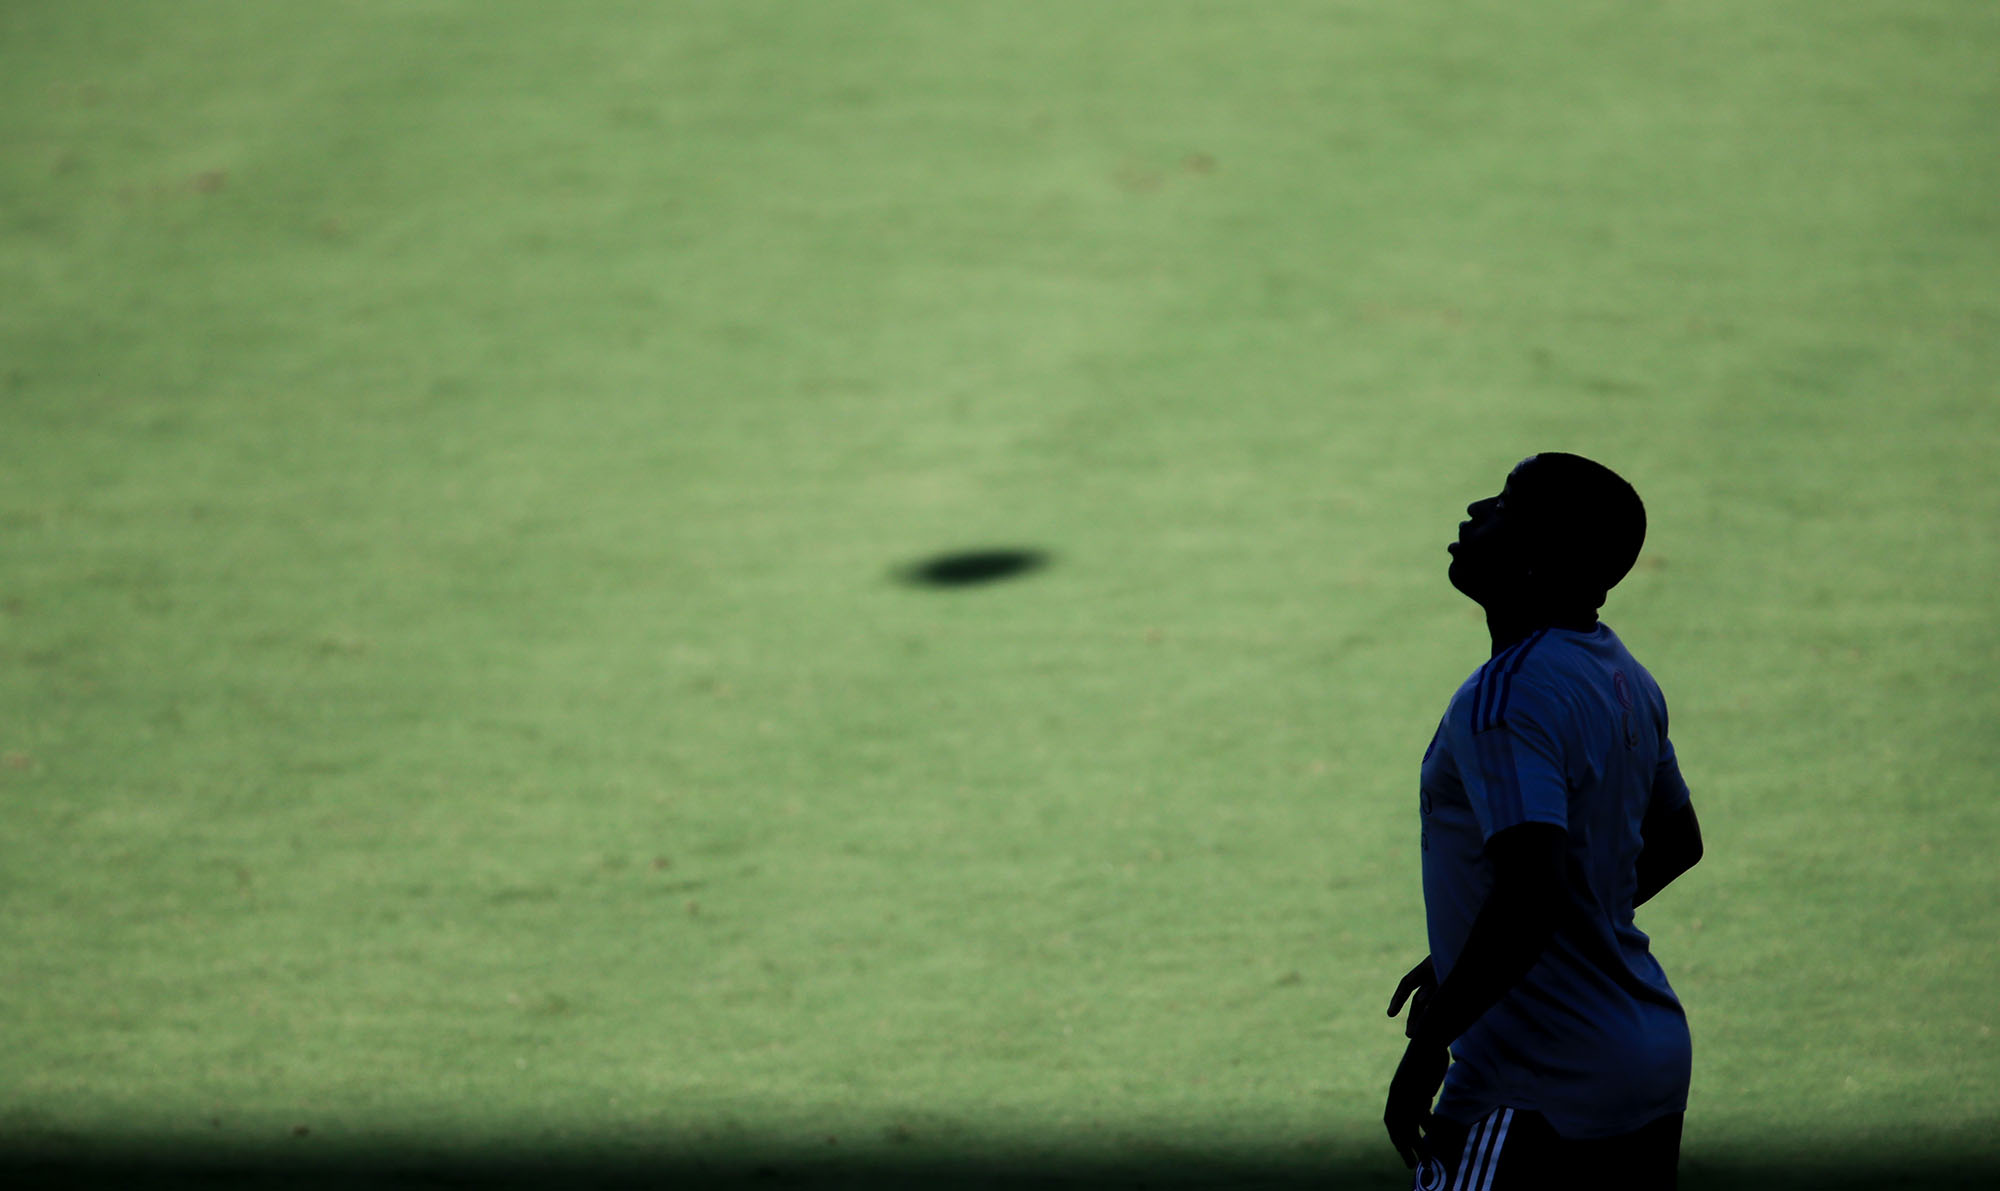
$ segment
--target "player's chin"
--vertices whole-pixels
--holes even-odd
[[[1489,606],[1493,599],[1493,592],[1486,573],[1463,558],[1453,560],[1447,571],[1447,579],[1457,591],[1483,608]]]

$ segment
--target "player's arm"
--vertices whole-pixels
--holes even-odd
[[[1642,848],[1637,861],[1637,884],[1633,900],[1634,908],[1644,903],[1698,862],[1704,853],[1698,821],[1691,802],[1682,802],[1676,809],[1656,814],[1649,811],[1641,826]]]
[[[1543,822],[1525,822],[1495,833],[1485,846],[1494,874],[1493,886],[1448,977],[1435,990],[1411,1037],[1417,1045],[1447,1047],[1528,973],[1550,942],[1561,903],[1563,870],[1568,837],[1565,827]]]

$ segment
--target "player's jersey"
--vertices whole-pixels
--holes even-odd
[[[1421,774],[1423,878],[1431,958],[1440,983],[1448,976],[1490,891],[1493,875],[1483,844],[1499,831],[1527,821],[1561,825],[1569,832],[1563,915],[1547,950],[1527,975],[1454,1043],[1452,1063],[1434,1112],[1462,1123],[1476,1122],[1498,1105],[1538,1111],[1566,1138],[1606,1137],[1631,1132],[1664,1114],[1686,1110],[1692,1048],[1683,1010],[1633,917],[1641,824],[1649,808],[1672,810],[1690,799],[1668,737],[1667,709],[1659,687],[1607,625],[1588,631],[1541,629],[1482,665],[1455,693],[1424,758]]]

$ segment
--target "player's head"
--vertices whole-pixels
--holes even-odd
[[[1449,573],[1453,586],[1484,606],[1531,607],[1593,612],[1605,603],[1609,591],[1632,569],[1643,544],[1646,526],[1644,506],[1633,487],[1609,468],[1573,454],[1544,452],[1522,460],[1508,476],[1501,494],[1469,504]]]

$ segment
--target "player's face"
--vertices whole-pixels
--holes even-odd
[[[1503,596],[1519,585],[1522,570],[1515,538],[1508,519],[1508,498],[1514,487],[1514,473],[1510,475],[1500,494],[1467,505],[1468,520],[1460,523],[1458,539],[1447,547],[1453,558],[1447,574],[1455,588],[1483,605]]]

